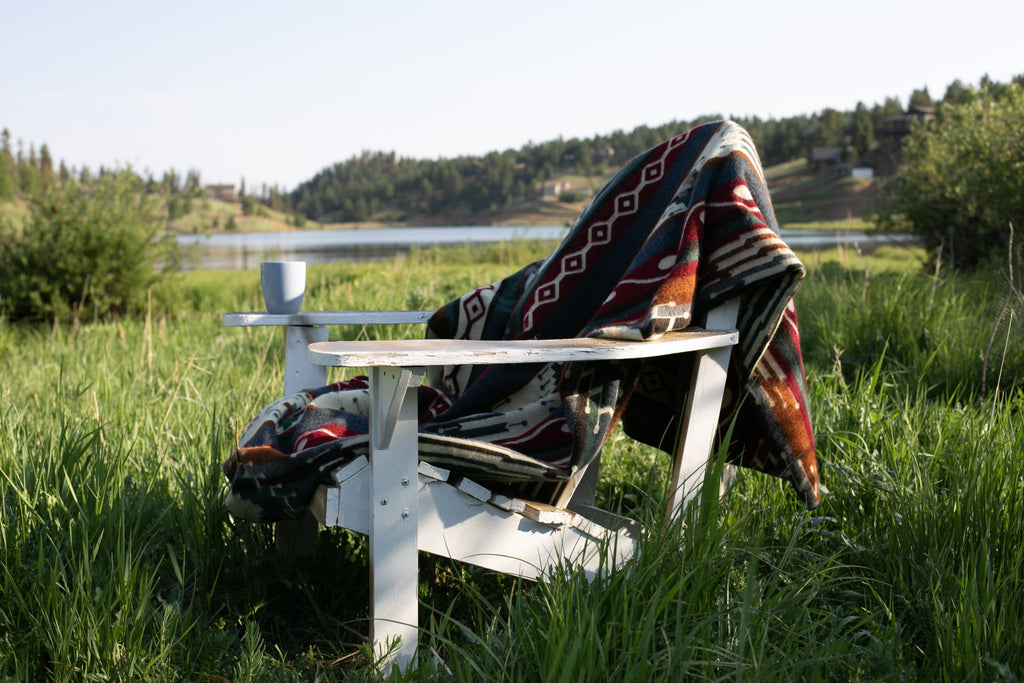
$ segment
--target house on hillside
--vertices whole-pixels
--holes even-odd
[[[218,185],[206,185],[204,189],[208,198],[232,203],[236,203],[240,201],[233,184],[222,184]]]
[[[592,159],[594,163],[599,164],[607,163],[611,161],[615,154],[615,151],[613,147],[606,145],[595,148],[592,154]]]
[[[591,187],[584,185],[574,185],[565,181],[547,181],[538,186],[538,194],[542,200],[554,201],[567,194],[574,194],[580,197],[589,197],[592,193]]]
[[[892,137],[902,137],[910,133],[913,125],[925,122],[934,118],[934,109],[926,107],[911,107],[908,111],[903,114],[887,117],[883,120],[878,133],[881,136]]]
[[[839,146],[821,146],[812,148],[812,156],[811,161],[816,167],[825,166],[832,166],[836,165],[841,161],[843,148]]]

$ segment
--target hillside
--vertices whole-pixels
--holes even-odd
[[[295,226],[288,215],[257,204],[250,215],[246,215],[240,202],[230,202],[204,198],[193,202],[192,210],[181,216],[167,222],[167,231],[175,233],[207,233],[235,231],[240,232],[268,232],[294,230]],[[309,228],[318,228],[319,224],[307,220],[302,227]]]
[[[828,172],[815,172],[806,160],[795,160],[765,168],[776,214],[780,224],[814,223],[871,218],[877,193],[877,181],[835,177]],[[555,198],[520,199],[494,211],[448,211],[379,215],[357,222],[302,221],[301,229],[335,229],[398,226],[487,225],[562,225],[571,223],[583,210],[590,196],[579,196],[576,201],[560,201]],[[284,231],[297,229],[295,216],[257,203],[248,216],[240,203],[201,198],[191,201],[188,212],[167,221],[167,231],[177,234]],[[574,188],[590,187],[590,193],[597,191],[618,170],[613,167],[600,176],[584,177],[570,174],[554,177],[553,182],[570,184]],[[0,203],[0,216],[17,224],[28,218],[28,207],[23,200]],[[150,195],[156,214],[168,217],[167,200],[162,194]]]
[[[799,159],[765,168],[765,173],[779,224],[796,224],[859,220],[869,220],[874,215],[878,181],[837,176],[828,170],[816,172],[807,160]],[[399,223],[405,225],[530,225],[571,223],[584,208],[590,197],[585,197],[575,202],[565,202],[548,199],[519,200],[504,208],[496,211],[424,214],[408,214]],[[589,183],[595,193],[613,174],[613,169],[603,176],[590,178]],[[577,187],[583,182],[579,176],[564,175],[554,178],[553,182],[568,182]],[[324,227],[343,227],[349,224],[335,223]]]
[[[828,170],[816,172],[806,160],[800,159],[766,168],[765,172],[777,219],[781,224],[838,221],[870,218],[875,212],[875,204],[878,192],[878,181],[861,179],[837,175]]]

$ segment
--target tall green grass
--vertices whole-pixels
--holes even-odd
[[[914,252],[890,250],[867,257],[848,251],[806,255],[810,274],[797,297],[823,480],[829,489],[818,512],[806,513],[779,481],[743,472],[728,494],[675,528],[662,528],[667,457],[615,433],[607,449],[599,502],[642,520],[641,553],[627,568],[590,584],[570,569],[549,583],[535,584],[421,556],[421,665],[411,679],[476,680],[1019,680],[1024,672],[1024,419],[1024,340],[1019,309],[995,324],[1007,281],[998,273],[938,279],[922,271]],[[367,638],[366,540],[344,532],[322,533],[316,558],[292,564],[275,556],[269,528],[235,522],[224,512],[221,462],[249,418],[281,390],[280,331],[221,328],[221,312],[260,308],[256,272],[190,272],[151,294],[145,318],[77,327],[23,327],[0,323],[0,678],[12,680],[362,680],[374,674]],[[551,245],[427,250],[393,262],[315,266],[308,277],[307,308],[432,308],[474,286],[497,279],[547,252]],[[417,335],[411,328],[347,330],[347,336]]]

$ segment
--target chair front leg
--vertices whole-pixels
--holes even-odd
[[[680,436],[675,450],[670,499],[667,510],[667,522],[675,520],[698,493],[704,481],[722,406],[732,346],[711,349],[697,353],[694,362],[690,386],[685,407],[681,417]],[[739,299],[733,299],[708,312],[705,323],[706,329],[729,329],[735,327],[740,305]]]
[[[385,669],[395,664],[403,671],[413,664],[418,634],[418,487],[417,483],[418,441],[417,381],[422,374],[401,368],[372,367],[370,371],[371,413],[370,472],[369,503],[371,514],[369,538],[372,634],[375,651],[379,657],[400,641],[384,663]]]

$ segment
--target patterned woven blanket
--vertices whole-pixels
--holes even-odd
[[[804,267],[780,238],[755,148],[744,130],[732,122],[716,122],[682,133],[632,160],[600,191],[553,254],[498,282],[474,290],[438,309],[428,325],[428,336],[445,338],[524,339],[593,336],[646,339],[686,327],[721,302],[739,297],[739,345],[733,353],[719,433],[732,429],[727,458],[732,462],[787,479],[809,509],[819,504],[818,474],[793,294],[805,275]],[[445,367],[430,373],[419,394],[421,457],[487,481],[549,483],[561,481],[596,455],[617,421],[632,438],[671,451],[687,385],[687,364],[673,357],[619,362]],[[224,466],[231,485],[226,504],[237,517],[267,521],[300,516],[316,487],[330,470],[367,451],[367,397],[364,377],[310,390],[271,403],[251,424]]]

